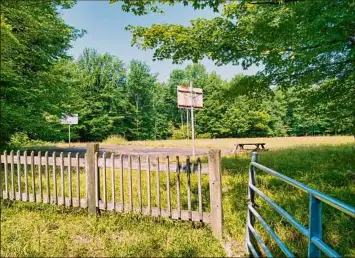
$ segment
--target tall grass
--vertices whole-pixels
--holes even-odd
[[[101,217],[88,216],[86,211],[82,209],[53,206],[42,204],[21,203],[2,201],[1,206],[2,210],[1,219],[1,257],[28,256],[32,257],[45,256],[67,257],[72,256],[85,256],[96,257],[113,256],[117,257],[126,256],[140,257],[173,256],[185,257],[190,256],[209,256],[213,254],[217,256],[224,256],[224,250],[211,234],[209,228],[197,228],[187,222],[179,222],[130,214],[119,214],[111,212],[102,213]]]
[[[355,206],[355,151],[353,145],[306,147],[260,153],[259,162],[264,165],[351,205]],[[235,157],[227,157],[223,159],[224,177],[224,196],[223,196],[225,231],[232,238],[237,240],[240,245],[244,246],[244,239],[247,203],[247,186],[248,176],[246,172],[250,159],[248,155]],[[258,170],[257,175],[257,186],[266,194],[304,225],[308,228],[309,196],[304,193],[274,177]],[[323,204],[323,240],[344,256],[355,256],[355,220],[325,204]],[[303,256],[307,254],[307,239],[289,223],[260,198],[257,198],[258,211],[264,217],[267,222],[296,255]],[[277,256],[283,255],[276,244],[266,233],[260,225],[256,222],[257,231],[264,236],[267,244]]]
[[[82,209],[59,207],[48,205],[2,201],[1,232],[1,256],[8,256],[210,256],[221,256],[226,255],[218,240],[212,237],[209,227],[203,227],[198,223],[179,222],[166,219],[158,219],[130,214],[120,214],[109,212],[103,212],[100,218],[91,217]],[[259,162],[264,165],[349,204],[355,205],[355,151],[352,145],[301,147],[259,153]],[[232,241],[234,254],[243,255],[246,217],[248,169],[250,157],[247,154],[222,158],[222,166],[224,229],[224,237]],[[257,186],[277,203],[308,228],[308,196],[274,177],[257,170]],[[345,256],[355,256],[355,220],[324,204],[323,209],[323,240]],[[297,256],[306,256],[307,239],[274,211],[261,199],[257,198],[258,211],[279,236]],[[256,229],[263,237],[275,256],[282,256],[282,252],[256,221]],[[162,172],[160,181],[162,186],[161,197],[163,208],[166,204],[166,186],[165,173]],[[208,179],[203,177],[205,207],[208,212]],[[156,200],[156,175],[152,171],[152,205]],[[173,208],[176,196],[174,194],[175,176],[171,174],[171,183]],[[119,179],[117,170],[116,185],[116,197],[119,201]],[[142,186],[145,193],[146,178],[145,171],[142,171]],[[107,188],[110,192],[110,170],[107,170]],[[128,200],[127,176],[125,176],[125,199]],[[137,190],[137,172],[133,172],[134,186]],[[85,182],[84,172],[80,171],[81,183]],[[186,192],[186,183],[182,182],[182,193]],[[82,199],[85,195],[84,184],[81,188]],[[197,202],[193,198],[193,208],[197,208]],[[134,203],[139,200],[135,190]],[[60,185],[60,177],[57,173],[57,184]],[[191,181],[196,184],[195,174]],[[72,176],[74,183],[76,176],[74,172]],[[143,194],[143,204],[147,202]],[[107,200],[111,200],[109,191]],[[196,194],[196,187],[191,190]],[[73,191],[75,196],[76,189],[74,186]],[[58,186],[59,196],[61,190]],[[183,202],[185,209],[187,204]]]

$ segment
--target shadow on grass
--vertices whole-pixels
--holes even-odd
[[[355,153],[354,148],[350,145],[343,145],[339,146],[302,147],[259,153],[259,162],[264,165],[346,203],[354,206],[355,202]],[[225,231],[234,238],[240,241],[244,240],[247,203],[247,188],[249,160],[248,155],[223,157],[224,188],[225,192],[223,198],[225,222]],[[306,227],[308,227],[309,214],[309,196],[305,193],[262,171],[257,170],[257,187]],[[355,256],[355,247],[354,243],[355,235],[355,220],[348,216],[323,203],[323,241],[329,245],[342,255],[349,256]],[[258,206],[258,211],[277,234],[297,256],[305,256],[307,249],[307,240],[300,232],[293,228],[289,222],[283,218],[258,196],[256,202]],[[256,221],[256,228],[263,238],[275,256],[283,255],[273,240],[268,236],[263,228]]]

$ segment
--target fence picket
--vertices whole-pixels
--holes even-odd
[[[115,169],[114,171],[115,166],[114,161],[114,153],[112,153],[111,156],[111,178],[112,194],[112,202],[113,206],[112,210],[115,210],[116,205],[115,204]]]
[[[198,169],[197,167],[198,173],[198,195],[199,207],[200,221],[203,221],[203,214],[202,191],[201,173],[202,167],[201,160],[202,159],[198,158],[197,163]]]
[[[104,151],[103,156],[103,190],[104,194],[103,192],[104,209],[107,210],[107,193],[106,180],[107,182],[106,178],[107,176],[106,169],[106,154]]]
[[[98,157],[98,152],[95,152],[94,156],[95,162],[94,161],[95,173],[95,191],[95,199],[96,207],[99,207],[100,191],[100,181],[99,174]]]
[[[123,179],[124,181],[123,174],[124,170],[123,161],[124,163],[123,158],[123,154],[121,154],[120,159],[121,166],[120,173],[120,195],[122,207],[122,211],[126,210],[125,209],[124,198],[124,183]]]
[[[21,201],[22,200],[21,183],[21,163],[20,156],[20,152],[18,149],[17,154],[17,171],[18,190],[19,194],[18,199],[16,195],[16,199]]]
[[[167,205],[169,216],[170,218],[172,215],[171,210],[171,206],[170,189],[170,165],[169,156],[167,156],[166,165],[166,176],[167,180],[166,184],[167,188]]]
[[[186,165],[187,183],[187,189],[188,207],[188,215],[190,221],[192,219],[191,204],[191,178],[190,174],[191,172],[191,168],[190,157],[187,157],[186,160]]]
[[[4,154],[5,161],[4,165],[5,163],[4,167],[5,165],[4,169],[5,171],[4,170],[5,174],[5,186],[6,198],[9,199],[8,181],[8,163],[7,156],[7,152],[5,149]]]
[[[85,162],[85,194],[87,208],[89,206],[88,195],[88,161],[87,154],[86,152],[84,156]]]
[[[39,182],[39,199],[40,197],[39,201],[41,202],[43,201],[43,197],[42,182],[42,162],[41,151],[38,151],[38,155],[37,155],[39,160],[38,162],[38,166]]]
[[[56,153],[54,152],[52,153],[53,161],[53,170],[52,168],[53,176],[53,192],[54,202],[57,206],[58,204],[58,199],[57,186],[56,169]]]
[[[31,201],[36,202],[36,194],[35,179],[34,164],[34,151],[31,151],[31,168],[32,184],[33,200]]]
[[[138,192],[139,208],[141,214],[142,212],[142,206],[143,206],[142,202],[142,198],[141,183],[141,159],[139,155],[138,157]]]
[[[157,157],[156,160],[157,164],[156,169],[156,174],[157,190],[157,199],[156,197],[158,212],[158,216],[161,216],[161,207],[160,196],[161,198],[160,193],[160,164],[159,157]]]
[[[82,206],[81,205],[80,187],[80,176],[79,159],[79,154],[77,151],[76,156],[76,173],[77,179],[76,177],[77,184],[76,191],[77,189],[77,194],[76,194],[78,201],[78,207]]]
[[[15,200],[15,195],[14,180],[14,153],[12,149],[10,153],[11,163],[11,167],[10,165],[11,173],[11,185],[12,193],[11,200]]]
[[[178,215],[178,219],[181,219],[181,205],[180,188],[180,167],[179,156],[176,156],[177,163],[176,170],[177,186],[177,207]]]
[[[26,201],[29,201],[29,197],[28,182],[28,177],[27,162],[27,151],[28,150],[24,151],[24,168],[25,184],[25,189],[26,197]]]
[[[148,154],[147,159],[147,171],[146,169],[147,175],[147,199],[148,213],[151,214],[151,187],[150,183],[151,185],[150,172],[150,157]]]
[[[131,213],[133,210],[133,196],[132,179],[132,159],[131,155],[128,156],[129,164],[129,196],[130,200],[129,205]]]
[[[63,152],[61,152],[60,155],[60,165],[61,179],[61,183],[62,201],[63,203],[61,204],[65,206],[65,189],[64,172],[64,165]]]
[[[48,151],[46,151],[45,154],[45,168],[46,182],[47,198],[47,203],[50,203],[50,187],[49,170],[49,165],[48,167],[49,162],[48,155]]]
[[[71,152],[69,152],[68,155],[68,164],[67,168],[68,172],[68,184],[69,182],[68,188],[69,202],[69,206],[72,206],[73,202],[72,195],[72,182],[71,165]]]

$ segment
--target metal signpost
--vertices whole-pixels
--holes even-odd
[[[191,80],[189,86],[184,85],[178,86],[177,90],[178,100],[178,107],[181,108],[186,108],[191,110],[191,124],[192,136],[191,134],[192,142],[192,156],[195,157],[195,142],[194,121],[194,109],[202,109],[203,107],[203,92],[201,88],[193,88],[193,85]],[[188,127],[188,123],[187,121],[187,125]]]
[[[70,148],[71,136],[71,125],[78,124],[78,114],[64,114],[61,119],[61,124],[68,124],[69,126],[69,146]]]

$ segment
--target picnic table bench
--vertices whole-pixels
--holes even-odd
[[[259,151],[257,150],[261,150],[265,151],[266,150],[265,148],[265,144],[267,143],[238,143],[236,144],[235,144],[233,149],[232,154],[234,154],[238,152],[238,150],[243,151],[243,150],[247,150],[249,149],[244,149],[245,144],[246,145],[255,146],[256,148],[251,150]]]

